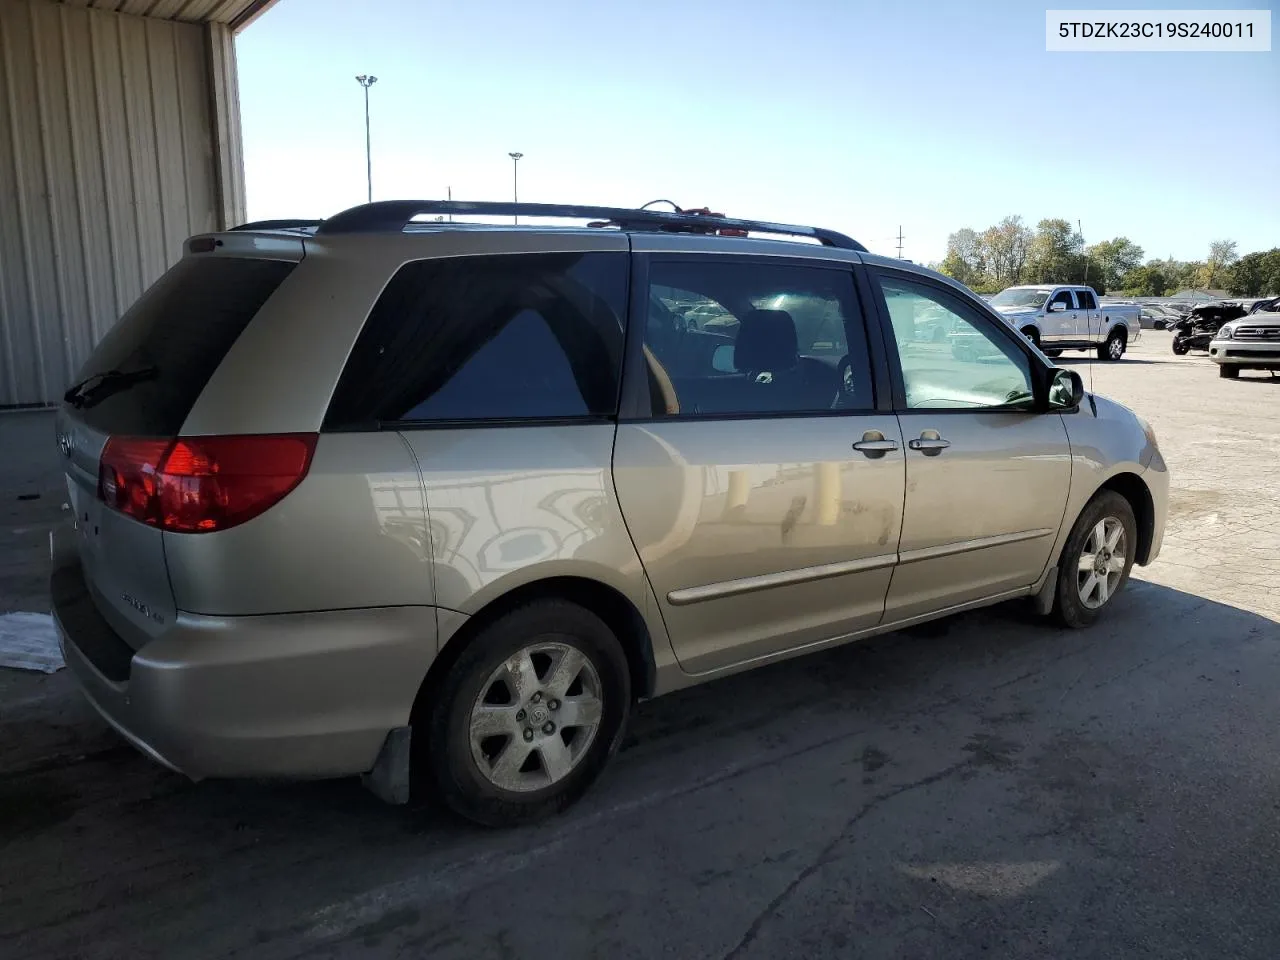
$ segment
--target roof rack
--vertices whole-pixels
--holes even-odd
[[[691,233],[714,233],[720,230],[734,230],[812,238],[829,247],[866,252],[866,248],[846,235],[822,228],[723,217],[698,213],[589,206],[535,203],[395,200],[373,202],[351,208],[321,222],[315,232],[321,236],[383,232],[401,232],[417,215],[469,215],[547,217],[588,220],[630,231],[661,231]],[[313,225],[314,221],[293,221],[297,225]]]
[[[306,229],[319,227],[321,220],[292,219],[270,219],[244,223],[230,228],[230,232],[245,231],[273,230],[290,229]]]

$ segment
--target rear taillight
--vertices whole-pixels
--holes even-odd
[[[308,471],[317,440],[316,434],[226,436],[161,439],[113,437],[108,440],[100,459],[98,495],[107,505],[142,522],[170,531],[191,533],[214,532],[240,524],[266,511],[299,484]]]

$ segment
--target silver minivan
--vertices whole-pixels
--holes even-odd
[[[483,824],[522,822],[561,809],[584,792],[616,749],[633,703],[718,676],[1018,596],[1070,627],[1088,626],[1113,602],[1135,563],[1148,564],[1159,552],[1166,514],[1168,475],[1150,427],[1124,407],[1085,392],[1078,374],[1055,366],[965,287],[917,265],[874,255],[838,232],[690,213],[559,206],[391,201],[363,205],[321,222],[271,221],[189,240],[183,258],[128,311],[92,354],[57,416],[72,522],[54,536],[53,602],[68,664],[94,706],[126,738],[157,761],[192,778],[361,776],[383,798],[404,802],[418,789]],[[920,316],[982,346],[958,356]],[[542,216],[588,222],[581,227],[525,225]],[[447,214],[490,222],[419,221]],[[517,213],[520,227],[491,222]]]

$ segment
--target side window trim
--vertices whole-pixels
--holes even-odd
[[[898,279],[920,285],[965,309],[980,329],[1002,339],[1026,356],[1037,398],[1037,409],[1047,409],[1047,390],[1050,377],[1049,370],[1037,356],[1027,340],[1001,319],[984,303],[975,302],[927,275],[877,265],[868,268],[874,293],[872,301],[888,351],[893,409],[899,416],[923,413],[948,415],[974,413],[974,409],[940,407],[908,408],[903,370],[890,315],[881,284],[882,279]],[[1026,413],[1022,411],[989,408],[984,412],[999,413]]]
[[[710,253],[705,254],[632,252],[618,421],[633,423],[666,422],[698,422],[746,419],[789,419],[823,417],[865,416],[872,412],[890,412],[894,408],[890,387],[889,364],[881,338],[872,289],[858,261],[778,257],[755,254]],[[850,275],[853,295],[853,315],[846,320],[846,339],[850,336],[849,324],[860,320],[870,359],[873,400],[869,407],[820,411],[698,414],[673,418],[655,417],[652,412],[652,399],[644,354],[651,264],[664,262],[712,262],[736,264],[755,263],[845,271]]]

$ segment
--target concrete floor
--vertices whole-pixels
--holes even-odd
[[[438,812],[383,807],[354,784],[186,783],[135,754],[104,727],[61,675],[43,677],[0,670],[0,957],[607,957],[1073,957],[1277,957],[1280,953],[1280,516],[1276,492],[1280,383],[1258,375],[1222,382],[1206,359],[1172,357],[1167,335],[1149,331],[1124,363],[1093,366],[1095,389],[1132,405],[1154,424],[1175,479],[1165,556],[1135,580],[1101,626],[1087,632],[1062,633],[1009,606],[779,665],[641,706],[624,750],[595,792],[561,819],[506,834],[473,830]],[[47,417],[0,415],[0,609],[42,609],[46,526],[58,514],[56,467],[13,439],[25,431],[50,448]]]

